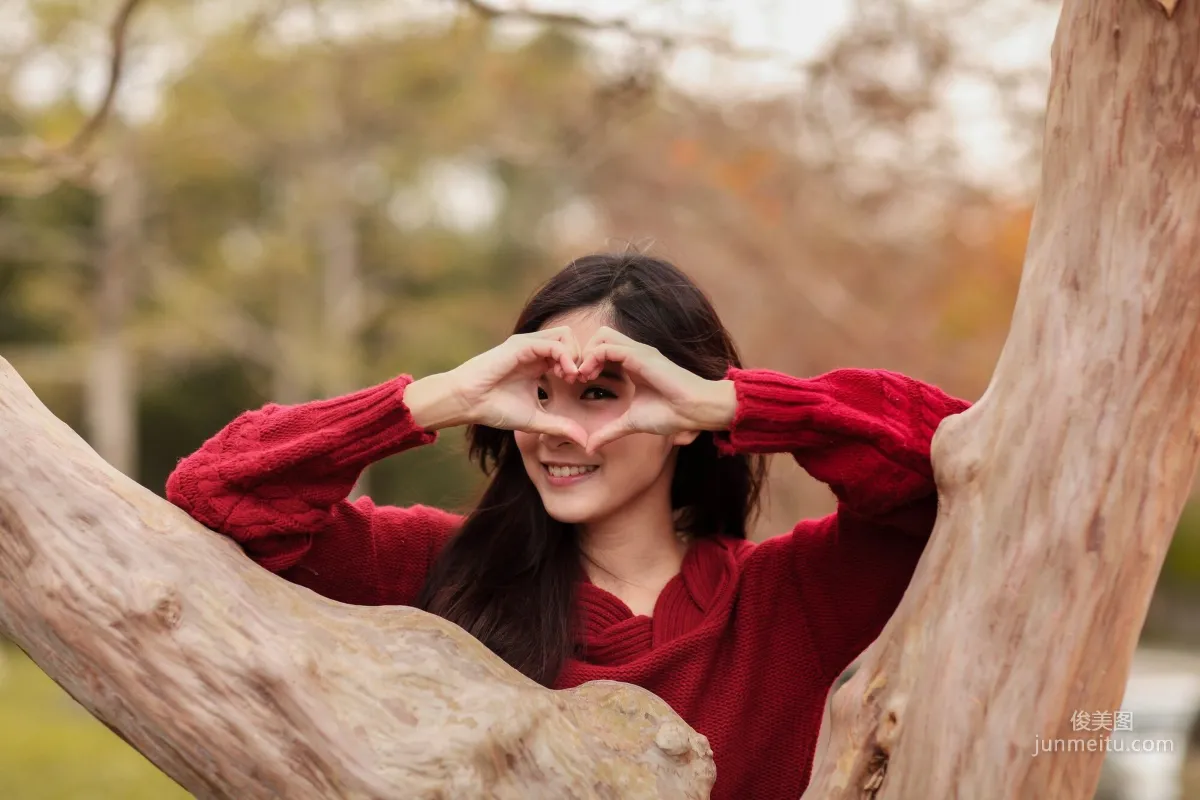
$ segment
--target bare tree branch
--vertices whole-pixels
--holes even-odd
[[[488,20],[504,19],[536,22],[589,32],[616,32],[624,34],[634,40],[655,44],[665,49],[674,49],[682,47],[701,47],[715,54],[750,61],[765,61],[792,68],[803,74],[813,68],[807,62],[798,62],[781,51],[740,46],[723,37],[694,33],[685,34],[643,29],[622,18],[597,18],[571,13],[532,9],[524,7],[506,8],[496,6],[484,0],[453,0],[457,4]]]
[[[237,547],[114,469],[48,410],[6,361],[0,357],[0,629],[89,711],[199,800],[449,797],[464,800],[618,796],[632,800],[698,800],[709,797],[715,777],[711,746],[659,698],[643,688],[612,682],[593,682],[570,690],[550,691],[519,674],[458,626],[413,608],[352,606],[334,602],[254,566]]]
[[[617,18],[609,19],[598,19],[570,13],[532,10],[523,7],[510,9],[500,8],[479,0],[455,0],[458,4],[489,20],[500,19],[515,19],[539,22],[551,25],[557,25],[578,30],[597,31],[616,31],[624,33],[636,39],[653,41],[665,45],[672,42],[673,38],[663,33],[636,29],[626,20]]]
[[[82,181],[90,177],[93,165],[85,156],[87,150],[108,119],[119,88],[125,65],[126,46],[130,21],[143,0],[123,0],[110,26],[111,51],[105,92],[100,103],[73,137],[63,146],[53,148],[37,137],[15,138],[7,141],[0,140],[0,161],[23,162],[34,169],[23,175],[0,175],[0,190],[23,195],[40,194],[52,189],[61,181]]]
[[[110,27],[111,52],[107,87],[101,103],[77,134],[63,149],[63,153],[78,155],[87,147],[103,125],[114,103],[124,68],[127,36],[130,20],[142,0],[124,0]]]

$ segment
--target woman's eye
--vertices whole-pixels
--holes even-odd
[[[548,399],[548,395],[542,387],[538,387],[538,401],[544,401]]]
[[[584,399],[594,400],[609,399],[615,399],[616,395],[606,389],[601,387],[593,386],[586,389],[582,395]]]

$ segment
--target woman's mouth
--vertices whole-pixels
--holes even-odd
[[[548,482],[553,486],[560,487],[573,485],[588,479],[599,469],[599,465],[573,465],[543,464],[543,468],[546,474]]]

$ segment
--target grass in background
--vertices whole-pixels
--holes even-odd
[[[182,800],[191,796],[82,708],[15,647],[0,644],[0,797],[4,800]]]

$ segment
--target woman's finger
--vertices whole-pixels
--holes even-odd
[[[586,448],[588,441],[588,434],[578,423],[567,418],[543,412],[539,412],[534,415],[526,432],[544,434],[565,438]]]
[[[573,362],[578,363],[581,351],[580,345],[573,332],[568,326],[557,326],[522,335],[531,338],[559,340],[565,347]]]
[[[578,369],[571,352],[565,344],[555,339],[546,339],[530,338],[521,343],[517,356],[518,362],[522,364],[532,364],[539,360],[545,360],[562,369],[561,377],[568,378],[576,373]]]
[[[601,448],[611,442],[635,432],[630,424],[627,415],[622,416],[603,426],[586,438],[585,450],[589,455],[593,454]]]
[[[619,364],[626,370],[635,375],[641,374],[643,361],[639,354],[631,347],[612,343],[601,343],[587,349],[582,361],[579,366],[578,372],[582,379],[586,381],[596,380],[605,363],[614,363]]]
[[[618,330],[609,326],[601,326],[590,338],[584,348],[585,351],[600,344],[607,343],[622,345],[635,348],[641,346],[646,346]]]

